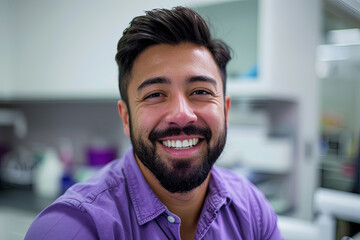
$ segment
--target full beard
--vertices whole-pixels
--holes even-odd
[[[171,128],[160,131],[153,130],[149,135],[150,144],[146,143],[140,136],[135,136],[130,125],[131,140],[133,147],[133,151],[139,159],[154,175],[163,187],[168,191],[172,193],[184,193],[193,190],[202,184],[207,177],[211,169],[223,150],[226,140],[226,136],[227,130],[225,126],[217,138],[213,142],[214,146],[210,146],[210,141],[212,137],[211,129],[207,128],[201,128],[193,126],[186,127],[182,129],[178,128]],[[194,134],[203,136],[207,146],[205,153],[200,156],[201,160],[199,166],[193,166],[193,159],[161,159],[161,157],[157,150],[156,144],[160,138],[178,135],[182,133],[189,135]]]

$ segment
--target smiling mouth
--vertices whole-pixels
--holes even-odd
[[[195,146],[199,143],[200,139],[198,138],[190,138],[192,139],[178,140],[164,140],[160,142],[165,146],[169,148],[180,150],[183,149],[187,149],[191,148]]]

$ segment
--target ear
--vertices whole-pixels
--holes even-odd
[[[129,138],[130,136],[130,131],[129,116],[129,112],[127,106],[125,102],[121,100],[119,100],[118,103],[118,111],[120,116],[122,120],[124,132]]]
[[[228,114],[230,109],[231,103],[231,99],[229,95],[225,95],[225,103],[224,101],[225,106],[225,110],[226,122],[227,127],[228,125]]]

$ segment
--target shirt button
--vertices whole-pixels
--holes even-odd
[[[175,218],[173,216],[169,215],[167,218],[167,219],[170,223],[174,223],[175,222]]]

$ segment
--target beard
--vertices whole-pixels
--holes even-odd
[[[202,184],[207,177],[212,167],[222,152],[226,141],[227,130],[225,124],[216,139],[213,140],[213,146],[211,146],[212,133],[209,127],[202,128],[194,126],[189,126],[182,128],[174,128],[174,127],[159,131],[160,130],[154,130],[150,132],[148,139],[151,142],[147,144],[139,133],[136,137],[133,132],[130,119],[130,136],[134,152],[139,159],[154,175],[163,187],[168,191],[172,193],[184,193],[193,190]],[[182,133],[189,135],[195,134],[203,137],[202,141],[206,141],[206,151],[200,156],[200,164],[197,166],[193,166],[193,159],[163,159],[157,151],[156,143],[159,143],[159,139],[167,137],[180,135]]]

